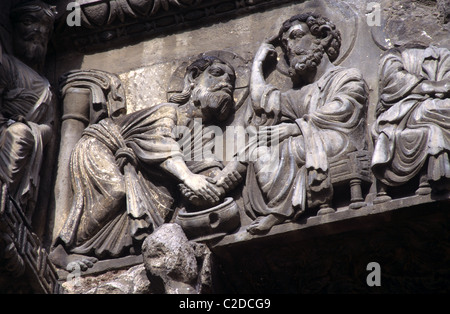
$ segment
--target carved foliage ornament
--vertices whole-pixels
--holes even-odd
[[[96,26],[105,25],[110,25],[118,19],[122,22],[128,17],[134,18],[152,16],[160,12],[161,10],[168,11],[173,8],[182,8],[199,4],[203,0],[127,0],[105,1],[94,1],[78,1],[81,6],[81,14],[82,22],[84,27],[93,28]]]

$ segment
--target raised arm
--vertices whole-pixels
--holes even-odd
[[[260,106],[262,97],[268,85],[265,80],[264,73],[264,63],[267,61],[268,57],[276,56],[276,53],[274,45],[270,43],[270,40],[263,43],[258,50],[254,58],[252,66],[250,81],[250,94],[253,104],[258,107]]]

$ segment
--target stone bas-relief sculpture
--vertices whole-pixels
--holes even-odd
[[[427,47],[417,44],[411,44],[388,50],[380,60],[380,97],[376,112],[377,116],[373,131],[375,145],[372,163],[372,169],[374,174],[379,181],[379,192],[375,202],[384,202],[391,198],[386,192],[386,186],[396,187],[409,183],[415,176],[420,176],[419,184],[416,188],[416,194],[429,194],[431,190],[430,182],[435,191],[448,191],[450,187],[449,183],[450,173],[449,152],[450,148],[450,53],[449,49],[432,46]]]
[[[384,248],[407,260],[410,252],[398,255],[396,235],[427,249],[420,232],[408,233],[410,221],[400,228],[388,218],[431,208],[432,223],[413,221],[411,230],[418,226],[441,252],[428,255],[428,260],[440,261],[433,256],[447,256],[447,238],[432,239],[433,232],[448,229],[439,208],[447,206],[449,187],[449,52],[445,36],[448,32],[447,1],[401,1],[394,9],[381,0],[383,27],[367,27],[364,12],[366,2],[344,1],[219,1],[161,0],[85,1],[81,6],[82,27],[66,27],[67,12],[60,14],[53,47],[57,59],[44,70],[56,78],[71,69],[61,80],[61,132],[55,132],[55,98],[42,72],[46,46],[54,18],[53,9],[38,1],[10,1],[28,3],[28,7],[15,7],[12,13],[14,48],[0,50],[0,182],[0,291],[9,279],[23,278],[25,270],[34,268],[47,292],[57,291],[52,285],[56,274],[38,237],[52,247],[51,260],[59,267],[60,283],[73,264],[80,267],[86,284],[111,266],[115,271],[104,274],[104,279],[123,271],[122,280],[133,278],[135,288],[144,293],[207,293],[214,290],[211,273],[220,270],[232,286],[247,281],[256,291],[288,286],[298,288],[300,281],[318,287],[315,274],[325,286],[333,272],[326,243],[340,254],[339,276],[345,277],[346,253],[350,257],[358,242],[367,247],[366,235],[373,235],[369,250]],[[246,161],[223,161],[214,154],[213,131],[242,123],[257,129],[257,135],[280,142],[269,146],[259,143]],[[107,56],[99,67],[107,70],[111,61],[129,53],[132,58],[110,70],[123,77],[127,88],[155,83],[127,75],[127,71],[143,71],[160,86],[168,86],[168,103],[144,103],[127,105],[124,90],[117,74],[85,69],[95,66],[102,56]],[[273,21],[281,21],[290,16],[278,34],[258,47]],[[174,66],[182,64],[186,71],[181,86],[168,78]],[[198,44],[202,34],[229,34],[211,46]],[[418,13],[430,27],[421,29],[421,24],[409,21],[400,27],[396,21]],[[381,51],[413,38],[427,40],[424,45],[402,45],[381,55]],[[205,53],[185,68],[187,58],[212,49],[225,52],[217,58]],[[239,55],[254,68],[240,67],[221,56]],[[252,14],[255,10],[269,20],[255,26]],[[1,11],[0,38],[10,31]],[[32,215],[40,224],[39,237],[33,232]],[[163,53],[138,57],[156,47]],[[212,23],[203,28],[189,29],[207,20]],[[388,261],[377,258],[390,276]],[[389,232],[370,229],[385,224]],[[60,140],[58,157],[53,149],[56,140]],[[236,38],[247,38],[245,45],[233,42]],[[48,205],[46,198],[55,196],[57,203]],[[125,108],[147,108],[127,114]],[[57,177],[54,186],[49,179],[51,171]],[[236,76],[248,82],[244,85],[235,83]],[[358,232],[341,237],[349,228]],[[126,43],[118,52],[115,48],[118,42]],[[351,6],[352,14],[339,14]],[[344,25],[354,13],[351,27]],[[55,211],[41,215],[41,208]],[[364,273],[365,264],[355,272]],[[395,18],[385,18],[395,10]],[[164,38],[152,39],[163,32]],[[314,258],[323,262],[314,266]],[[375,72],[379,61],[379,78]]]
[[[12,6],[5,15],[11,22],[12,45],[2,35],[0,46],[0,183],[2,187],[0,197],[0,291],[32,291],[40,293],[58,293],[59,289],[56,272],[53,265],[49,262],[47,253],[38,234],[42,234],[46,222],[42,220],[47,216],[47,210],[54,158],[56,137],[56,98],[47,79],[43,76],[44,64],[48,45],[53,29],[56,13],[52,7],[40,1],[29,1]],[[2,24],[7,24],[7,20],[2,20]]]
[[[5,53],[1,53],[0,74],[0,90],[1,94],[0,113],[0,180],[7,185],[9,193],[31,220],[36,205],[41,174],[40,170],[45,158],[46,147],[52,139],[54,130],[54,116],[55,98],[51,90],[48,80],[41,75],[47,50],[47,46],[53,27],[55,12],[47,5],[39,1],[35,1],[12,9],[11,15],[14,31],[14,56]]]
[[[215,57],[202,56],[187,67],[183,92],[171,96],[170,103],[165,103],[124,115],[107,117],[87,127],[71,155],[70,170],[74,195],[70,212],[56,242],[59,246],[51,253],[55,264],[65,268],[70,262],[77,262],[85,268],[91,266],[97,259],[114,258],[129,254],[139,254],[143,239],[155,229],[171,219],[179,199],[183,199],[186,207],[193,206],[197,209],[212,207],[221,203],[227,192],[241,180],[237,167],[228,167],[223,170],[223,164],[212,155],[199,161],[191,159],[197,152],[189,150],[183,151],[189,141],[195,142],[198,135],[203,142],[193,148],[203,150],[212,138],[203,132],[194,133],[195,123],[201,121],[204,126],[225,120],[233,109],[233,95],[235,76],[233,68],[225,62]],[[178,135],[177,127],[189,132]]]
[[[248,228],[249,232],[255,234],[267,232],[274,225],[296,217],[305,212],[307,208],[312,208],[322,205],[319,215],[334,211],[328,207],[332,200],[333,188],[330,172],[331,161],[347,158],[348,153],[365,150],[365,116],[368,93],[366,84],[359,70],[333,66],[332,61],[338,57],[341,40],[340,34],[331,21],[316,14],[302,14],[293,17],[284,23],[278,35],[261,46],[254,59],[250,89],[254,111],[256,116],[253,120],[266,124],[261,129],[269,138],[278,135],[280,143],[278,148],[258,147],[255,152],[257,160],[251,164],[247,174],[246,189],[244,193],[248,212],[256,219]],[[275,52],[274,44],[280,44],[284,50],[294,88],[285,92],[265,82],[263,68]]]

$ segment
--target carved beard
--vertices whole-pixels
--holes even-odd
[[[29,65],[32,66],[41,64],[44,60],[47,52],[46,41],[45,39],[38,35],[29,34],[31,35],[26,36],[23,38],[15,40],[14,47],[15,54],[23,61]]]
[[[289,74],[291,77],[298,76],[302,77],[304,74],[309,73],[316,70],[320,63],[323,57],[324,52],[324,48],[319,44],[314,44],[313,48],[309,50],[305,50],[298,47],[291,52],[289,56],[289,62],[290,66],[289,70]]]
[[[203,117],[207,122],[213,118],[219,121],[223,121],[227,119],[234,104],[234,101],[232,95],[232,86],[228,84],[220,84],[215,86],[207,88],[199,87],[193,90],[192,94],[192,98],[194,102],[200,109]]]

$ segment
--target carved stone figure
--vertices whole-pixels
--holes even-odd
[[[402,47],[388,50],[380,60],[380,97],[376,112],[376,120],[373,130],[375,144],[372,162],[372,171],[381,184],[376,202],[382,202],[391,198],[386,195],[385,186],[399,186],[411,181],[415,176],[420,175],[420,184],[416,194],[426,194],[432,191],[428,182],[432,182],[437,189],[449,190],[450,166],[449,160],[450,140],[450,53],[448,49],[431,46],[427,47],[417,44],[409,44]]]
[[[26,214],[30,220],[36,204],[41,176],[41,164],[49,165],[50,157],[45,161],[45,152],[52,153],[48,146],[52,140],[54,128],[53,124],[55,100],[48,80],[41,75],[47,50],[47,46],[53,27],[55,13],[50,6],[40,1],[32,1],[15,7],[11,11],[11,19],[13,27],[13,46],[14,56],[0,51],[0,180],[7,184],[10,195]]]
[[[219,58],[203,56],[192,63],[186,70],[184,91],[169,98],[169,103],[164,103],[128,114],[115,116],[110,115],[86,128],[71,155],[70,170],[74,195],[70,212],[56,242],[59,246],[51,253],[55,264],[64,267],[72,261],[78,262],[83,268],[91,266],[96,259],[112,258],[139,252],[142,240],[156,228],[171,219],[180,192],[177,188],[179,183],[186,202],[193,202],[198,207],[215,205],[223,199],[229,187],[228,174],[219,171],[224,167],[220,161],[213,158],[193,160],[183,148],[187,140],[197,141],[191,135],[200,137],[204,144],[196,147],[202,150],[211,138],[201,132],[194,133],[195,123],[199,119],[204,126],[226,119],[233,108],[233,95],[235,76],[233,68]],[[178,136],[180,127],[188,132]]]
[[[340,33],[332,22],[316,14],[307,13],[292,17],[283,24],[278,35],[262,44],[255,56],[251,76],[250,93],[255,114],[254,123],[260,123],[260,133],[270,139],[278,136],[279,145],[275,147],[260,146],[253,153],[256,160],[249,165],[245,190],[243,194],[247,212],[256,220],[246,229],[251,233],[255,234],[267,232],[275,225],[303,214],[309,208],[325,205],[318,214],[332,212],[327,208],[333,195],[333,187],[330,174],[331,162],[346,158],[348,153],[363,150],[365,146],[365,116],[368,91],[366,84],[359,70],[337,66],[332,63],[338,56],[341,43]],[[282,46],[289,69],[289,73],[294,88],[284,92],[265,81],[264,70],[276,53],[275,48],[278,44]]]

